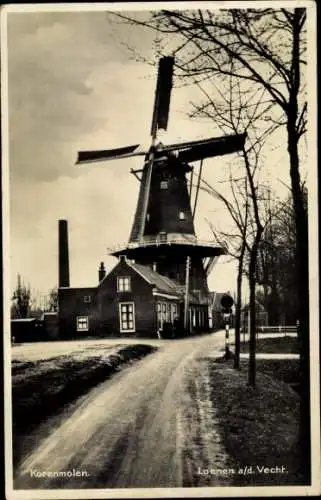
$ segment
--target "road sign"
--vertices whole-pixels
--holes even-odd
[[[221,299],[220,304],[223,310],[223,313],[227,314],[231,314],[232,312],[231,307],[233,306],[234,302],[233,298],[228,294],[224,294]]]

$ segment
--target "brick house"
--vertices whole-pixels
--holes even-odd
[[[59,287],[59,324],[60,338],[76,338],[95,335],[106,336],[168,336],[177,336],[183,320],[184,302],[184,290],[178,283],[158,273],[151,268],[128,260],[122,255],[116,266],[105,276],[100,275],[101,280],[96,288],[79,288]],[[189,309],[191,332],[204,331],[208,330],[207,304],[201,303],[198,297],[190,293],[189,302]]]

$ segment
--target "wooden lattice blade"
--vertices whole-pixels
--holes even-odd
[[[78,152],[77,163],[78,164],[88,163],[118,159],[135,156],[143,156],[147,154],[146,148],[142,148],[141,144],[137,144],[129,146],[104,150],[90,151],[82,151]]]
[[[179,152],[178,157],[180,160],[187,163],[211,157],[220,156],[233,153],[239,151],[243,148],[245,140],[245,135],[243,134],[241,135],[236,135],[228,136],[217,138],[210,140],[206,143],[194,145],[189,148]]]
[[[173,82],[173,77],[174,57],[169,56],[165,56],[160,59],[159,64],[157,81],[151,128],[151,136],[155,138],[158,129],[166,130],[168,122],[171,94]]]
[[[172,144],[170,145],[162,145],[160,149],[162,153],[173,151],[174,152],[178,151],[178,158],[185,162],[192,162],[203,158],[228,154],[241,150],[243,148],[246,134],[234,134],[232,135],[219,137],[192,141]]]

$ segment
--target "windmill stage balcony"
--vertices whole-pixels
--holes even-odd
[[[170,233],[159,233],[157,236],[151,235],[153,236],[146,235],[140,239],[132,240],[128,244],[119,245],[107,249],[109,254],[116,256],[125,255],[129,258],[133,258],[137,255],[145,253],[160,253],[164,250],[166,253],[173,252],[173,253],[178,252],[186,255],[202,257],[211,257],[228,254],[227,246],[218,246],[216,242],[212,241],[197,239],[195,235],[190,234]]]

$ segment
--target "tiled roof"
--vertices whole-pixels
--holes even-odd
[[[181,295],[178,289],[179,285],[178,283],[160,274],[148,267],[137,263],[128,262],[128,264],[142,276],[145,280],[151,284],[155,285],[155,286],[159,291],[167,293],[174,294],[178,296]]]

